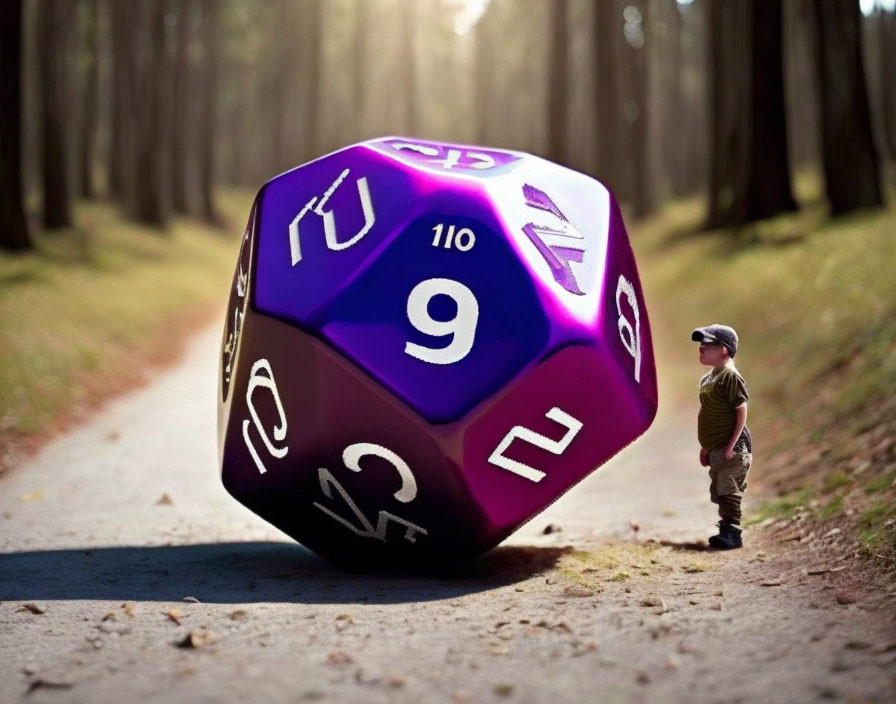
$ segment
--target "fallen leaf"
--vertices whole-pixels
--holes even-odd
[[[182,616],[181,612],[176,609],[171,609],[165,613],[168,619],[178,625],[180,625],[180,620]]]
[[[156,501],[156,505],[172,505],[173,503],[172,499],[167,493],[163,493],[161,497]]]
[[[327,663],[333,665],[346,665],[351,663],[354,661],[352,657],[346,653],[341,651],[336,651],[328,654],[327,659]]]
[[[387,681],[390,686],[394,688],[399,688],[405,685],[406,681],[403,677],[395,675],[388,677]]]
[[[38,615],[46,613],[46,608],[44,605],[32,602],[22,604],[17,611],[24,611],[26,610],[34,614]]]
[[[187,649],[200,648],[210,644],[215,640],[214,636],[210,633],[195,633],[191,631],[186,634],[183,638],[174,644],[179,648],[183,648]]]

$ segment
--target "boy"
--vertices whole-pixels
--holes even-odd
[[[752,462],[752,437],[746,425],[748,392],[745,381],[734,365],[733,359],[737,352],[738,336],[733,328],[718,323],[694,329],[691,339],[700,343],[699,356],[701,364],[713,367],[700,381],[698,425],[698,440],[701,446],[700,464],[709,467],[711,502],[718,504],[719,522],[719,534],[709,538],[709,545],[719,549],[732,549],[742,547],[740,523],[741,515],[741,499],[747,485],[747,475]]]

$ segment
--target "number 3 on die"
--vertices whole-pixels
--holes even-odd
[[[479,314],[479,306],[476,297],[468,287],[453,279],[439,278],[431,278],[418,283],[410,292],[407,303],[407,316],[412,325],[421,332],[434,337],[453,336],[447,346],[437,348],[425,346],[408,341],[405,345],[404,353],[426,362],[443,365],[456,363],[468,355],[473,346]],[[457,306],[457,313],[452,319],[444,321],[434,319],[429,313],[428,307],[433,298],[438,295],[450,296]]]

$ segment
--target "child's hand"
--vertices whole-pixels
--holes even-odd
[[[730,461],[733,457],[734,452],[733,451],[733,447],[730,446],[725,448],[724,457],[725,461]]]
[[[700,464],[703,466],[708,466],[709,462],[708,461],[708,452],[704,448],[700,448]]]

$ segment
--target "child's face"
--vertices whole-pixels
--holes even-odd
[[[727,350],[723,345],[706,343],[699,344],[699,358],[701,364],[709,366],[719,366],[724,365],[728,358],[728,354]]]

